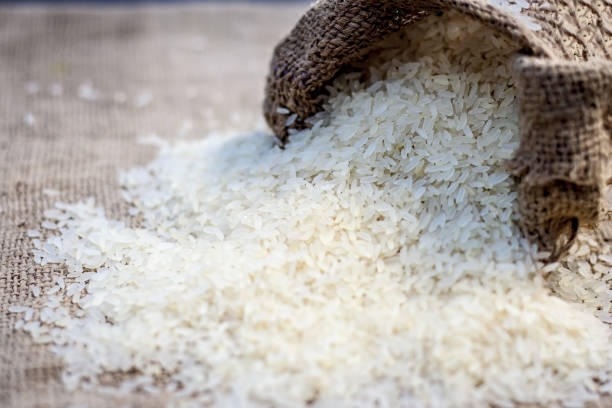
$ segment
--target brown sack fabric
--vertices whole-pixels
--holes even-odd
[[[578,225],[591,226],[597,222],[603,205],[602,199],[605,187],[605,176],[609,175],[611,98],[612,92],[612,64],[600,62],[552,62],[542,59],[522,57],[515,62],[521,126],[521,146],[507,166],[521,180],[518,186],[519,211],[524,232],[542,247],[549,248],[563,232],[568,230],[570,239],[565,245],[557,248],[557,253],[568,247],[575,235]]]
[[[523,13],[533,19],[541,28],[534,31],[510,14],[482,0],[406,0],[368,1],[320,0],[307,11],[285,40],[276,47],[268,76],[264,106],[265,117],[281,142],[287,142],[290,128],[299,129],[307,126],[304,120],[321,110],[325,97],[325,87],[343,68],[362,57],[388,35],[433,13],[453,9],[482,22],[505,34],[521,46],[524,56],[518,58],[514,66],[516,75],[521,128],[521,147],[507,167],[519,180],[518,189],[520,222],[525,235],[555,257],[572,244],[578,226],[592,226],[600,217],[605,180],[609,177],[610,138],[612,102],[612,3],[608,0],[531,0]],[[280,107],[298,115],[290,126],[286,126],[287,116]]]

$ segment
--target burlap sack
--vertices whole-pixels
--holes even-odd
[[[521,55],[514,65],[519,99],[521,147],[506,167],[519,179],[518,196],[522,231],[543,249],[551,251],[553,259],[570,246],[579,226],[593,226],[601,216],[605,182],[609,175],[610,137],[612,110],[612,3],[608,0],[532,0],[522,13],[533,20],[525,21],[504,9],[488,4],[486,0],[398,0],[370,1],[319,0],[309,9],[287,37],[275,49],[268,77],[264,107],[265,117],[282,143],[287,141],[289,128],[299,129],[306,126],[304,120],[319,111],[325,99],[324,88],[341,69],[362,57],[388,35],[433,13],[453,9],[491,26],[515,41],[521,48]],[[286,108],[298,118],[288,127],[286,114],[279,113],[278,108]]]

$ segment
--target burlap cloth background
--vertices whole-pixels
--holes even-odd
[[[34,345],[27,335],[12,329],[19,316],[7,311],[10,304],[28,305],[34,302],[29,286],[50,284],[54,268],[41,270],[30,259],[32,245],[26,229],[40,229],[42,213],[58,199],[70,202],[92,195],[115,218],[126,212],[117,183],[117,170],[145,163],[155,155],[155,148],[136,143],[138,137],[154,132],[163,137],[201,137],[205,131],[230,127],[248,128],[261,114],[265,77],[274,44],[290,29],[306,6],[204,4],[138,8],[0,8],[0,207],[4,210],[0,214],[0,407],[76,407],[159,406],[161,401],[139,397],[120,399],[90,392],[65,393],[60,381],[61,365],[45,346]],[[98,100],[79,99],[78,87],[89,80],[101,94]],[[63,85],[63,96],[51,96],[46,87],[54,82]],[[33,95],[27,94],[26,83],[35,80],[42,90]],[[125,103],[113,102],[113,93],[120,91],[129,96]],[[61,191],[60,197],[49,197],[43,194],[44,187]],[[147,93],[154,99],[144,107],[137,107]],[[32,126],[25,123],[24,118],[29,112],[35,118]],[[187,133],[189,120],[193,129]]]
[[[139,137],[154,132],[166,138],[197,137],[209,130],[231,127],[249,127],[260,114],[265,78],[273,46],[296,22],[306,6],[279,6],[209,5],[170,7],[77,9],[55,8],[0,8],[0,206],[3,210],[0,214],[0,407],[75,407],[162,406],[164,401],[140,395],[123,398],[92,391],[66,392],[60,382],[61,364],[46,347],[33,344],[27,335],[12,328],[20,315],[8,313],[8,305],[27,305],[36,303],[29,289],[31,285],[50,286],[55,267],[39,268],[30,259],[32,245],[26,229],[39,229],[43,212],[58,199],[71,202],[93,195],[112,217],[122,217],[126,211],[117,183],[117,170],[145,163],[155,155],[155,149],[135,143]],[[96,101],[78,97],[78,87],[88,81],[102,94]],[[63,86],[63,96],[52,96],[46,88],[55,82]],[[36,94],[28,94],[26,85],[35,80],[41,89]],[[153,95],[153,101],[138,108],[138,96]],[[45,187],[60,191],[60,197],[49,197],[42,192]],[[124,103],[114,100],[115,92],[124,92],[128,99]],[[598,406],[612,407],[612,399],[603,399]],[[29,114],[35,119],[31,125],[24,119]]]

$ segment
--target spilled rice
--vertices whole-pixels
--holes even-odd
[[[34,232],[36,263],[67,265],[51,287],[31,289],[45,304],[35,310],[13,306],[13,311],[30,315],[17,323],[40,342],[48,342],[65,363],[64,382],[70,388],[98,383],[100,373],[136,370],[138,374],[118,385],[118,392],[142,391],[170,393],[169,405],[261,406],[368,407],[459,407],[512,406],[514,402],[548,404],[558,400],[569,406],[580,406],[610,388],[610,311],[611,250],[585,234],[566,259],[539,271],[539,255],[520,236],[516,222],[514,182],[500,165],[518,148],[518,122],[510,64],[515,48],[498,34],[474,22],[452,15],[431,18],[411,28],[407,37],[397,37],[373,57],[367,75],[347,74],[335,81],[325,112],[312,119],[313,128],[293,134],[283,151],[268,133],[207,137],[200,141],[161,145],[158,157],[147,166],[122,173],[121,184],[141,227],[135,228],[109,218],[92,200],[75,204],[58,203],[46,215],[51,238],[43,240]]]

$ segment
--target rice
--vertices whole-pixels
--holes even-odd
[[[35,237],[40,237],[40,232],[37,230],[27,230],[27,236],[32,238]]]
[[[91,81],[87,81],[79,85],[78,90],[78,98],[89,101],[95,101],[100,99],[102,95],[100,91],[94,87]]]
[[[488,4],[500,10],[513,16],[517,20],[523,24],[528,28],[535,31],[540,30],[541,26],[537,22],[537,21],[530,16],[522,13],[523,9],[529,9],[529,4],[527,0],[487,0]]]
[[[39,89],[39,87],[38,83],[33,81],[30,81],[26,83],[25,87],[27,94],[32,95],[38,93]]]
[[[36,121],[34,116],[31,112],[27,112],[24,116],[23,119],[23,123],[28,126],[32,126],[34,125]]]
[[[108,218],[92,199],[74,204],[58,203],[43,226],[55,234],[34,250],[35,262],[66,264],[66,273],[47,293],[39,320],[19,324],[39,342],[50,342],[66,366],[62,379],[68,388],[99,383],[100,373],[138,371],[138,375],[112,390],[120,394],[139,389],[170,394],[170,405],[362,407],[466,407],[511,406],[516,402],[579,406],[597,398],[597,391],[609,388],[610,350],[609,309],[610,300],[608,258],[599,258],[587,234],[568,258],[541,271],[540,255],[522,239],[517,228],[514,183],[500,165],[518,146],[518,122],[509,60],[516,48],[497,33],[454,14],[430,18],[410,29],[417,33],[391,40],[370,60],[367,75],[348,73],[335,80],[325,111],[310,120],[313,128],[292,134],[285,150],[276,146],[271,135],[261,132],[233,136],[213,135],[202,140],[172,144],[159,142],[159,156],[148,166],[127,171],[119,177],[126,197],[143,221],[138,229]],[[64,299],[79,305],[78,315],[70,314]],[[611,256],[608,246],[601,255]]]
[[[49,197],[56,197],[60,195],[60,193],[58,190],[52,189],[43,189],[43,194]]]
[[[57,83],[53,83],[49,85],[48,90],[48,91],[51,96],[58,97],[63,95],[63,87],[61,84]]]

